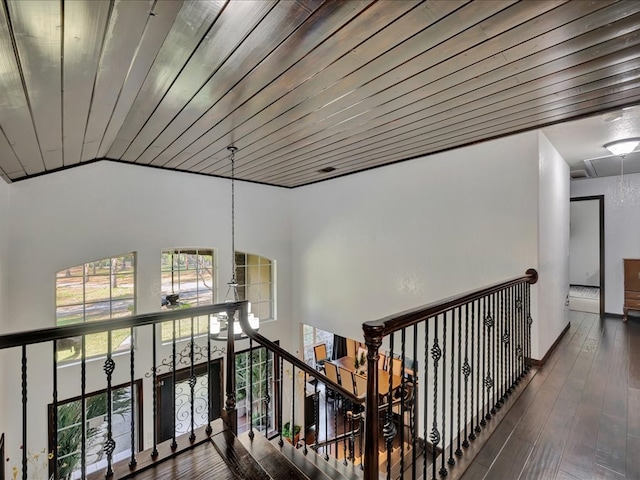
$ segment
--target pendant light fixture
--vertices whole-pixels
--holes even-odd
[[[228,287],[224,302],[237,302],[240,300],[238,292],[238,285],[236,273],[237,269],[235,259],[235,154],[238,149],[233,144],[226,148],[230,153],[229,155],[231,167],[231,259],[232,275],[231,280],[227,283]],[[239,323],[238,312],[236,311],[233,318],[229,318],[228,312],[222,312],[217,315],[210,315],[210,336],[214,339],[227,341],[228,323],[233,320],[233,330],[235,340],[248,337],[242,330]],[[253,330],[259,330],[259,318],[250,313],[248,315],[249,324]]]

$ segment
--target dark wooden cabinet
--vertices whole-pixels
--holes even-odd
[[[636,310],[640,311],[640,259],[624,259],[624,307],[623,305],[624,320],[627,321],[628,311],[631,310]]]

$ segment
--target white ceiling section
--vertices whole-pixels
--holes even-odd
[[[640,2],[633,0],[564,1],[368,0],[170,0],[4,0],[0,9],[0,174],[8,183],[102,158],[215,176],[230,176],[227,145],[237,145],[236,172],[239,179],[286,187],[299,186],[522,131],[640,104]],[[577,162],[597,157],[587,150]],[[549,139],[568,157],[550,133]]]

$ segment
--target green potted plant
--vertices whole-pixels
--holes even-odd
[[[294,430],[292,435],[290,425],[290,421],[284,424],[282,431],[282,436],[288,441],[294,445],[298,444],[301,428],[299,425],[294,425]]]

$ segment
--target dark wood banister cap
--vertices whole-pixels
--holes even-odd
[[[538,273],[535,269],[531,268],[525,272],[525,275],[516,277],[481,288],[457,295],[425,305],[414,308],[373,321],[365,322],[362,327],[364,332],[365,341],[369,338],[384,337],[391,333],[416,324],[431,317],[512,286],[522,283],[535,284],[538,279]]]

